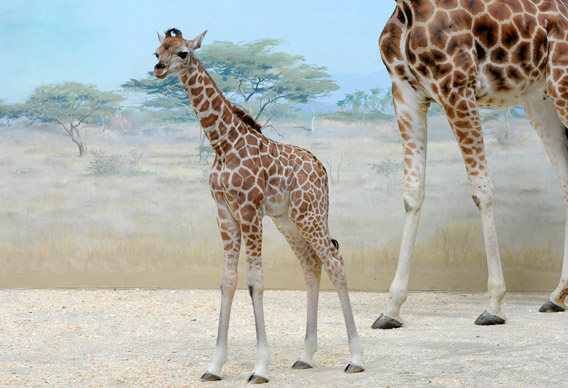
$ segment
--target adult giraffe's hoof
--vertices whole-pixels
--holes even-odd
[[[298,360],[293,364],[292,369],[309,369],[313,366],[305,362]]]
[[[265,377],[257,375],[253,373],[248,379],[247,382],[251,384],[260,384],[269,382],[269,379]]]
[[[345,373],[357,373],[362,372],[365,370],[363,366],[361,366],[349,363],[344,370]]]
[[[505,323],[505,319],[501,318],[486,311],[483,313],[476,319],[475,324],[478,325],[492,325],[503,324]]]
[[[542,305],[539,310],[539,312],[548,313],[561,312],[566,311],[564,307],[558,305],[551,301],[548,301]]]
[[[381,314],[376,320],[373,324],[372,327],[374,329],[389,329],[400,328],[402,325],[402,323],[394,319],[384,315],[385,314]]]
[[[220,376],[215,375],[208,372],[206,372],[201,376],[200,380],[205,382],[206,381],[218,381],[222,379]]]

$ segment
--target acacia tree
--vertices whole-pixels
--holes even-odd
[[[170,120],[180,120],[191,121],[196,120],[196,118],[189,99],[183,86],[178,77],[168,77],[162,80],[157,79],[152,72],[148,72],[148,77],[143,79],[131,79],[120,86],[127,92],[144,93],[151,97],[143,103],[142,107],[151,109],[154,117],[163,117],[165,113]],[[200,161],[206,160],[206,156],[212,149],[205,144],[206,138],[204,133],[200,126],[200,144],[198,148],[199,152]]]
[[[23,116],[24,110],[22,104],[4,104],[2,99],[0,102],[0,119],[5,119],[6,126],[10,127],[13,122]]]
[[[243,103],[249,112],[258,120],[264,113],[270,119],[266,112],[270,105],[278,102],[285,103],[305,103],[309,101],[326,95],[339,88],[331,78],[325,67],[306,64],[303,56],[289,54],[274,50],[281,42],[275,39],[265,39],[249,43],[216,42],[204,48],[202,60],[206,68],[210,70],[214,79],[223,92],[231,94],[239,101]]]
[[[101,92],[95,86],[72,82],[66,82],[62,84],[49,85],[37,87],[26,103],[26,114],[32,121],[55,122],[59,125],[77,146],[81,157],[87,155],[87,148],[82,139],[78,128],[85,123],[92,121],[98,116],[113,113],[123,97],[113,92]]]
[[[127,82],[121,85],[124,90],[130,92],[141,92],[147,94],[150,98],[145,101],[142,105],[144,107],[157,110],[179,110],[179,116],[190,118],[192,112],[191,105],[183,86],[176,77],[168,77],[163,80],[159,80],[154,77],[153,72],[148,72],[148,77],[141,79],[131,79]]]
[[[177,121],[194,121],[196,118],[187,95],[183,86],[177,77],[168,77],[162,80],[155,78],[152,72],[148,72],[148,77],[141,79],[131,79],[121,85],[125,92],[130,92],[145,95],[145,100],[140,107],[148,109],[153,119],[160,121],[165,119]]]
[[[199,54],[200,59],[224,94],[237,103],[241,104],[258,120],[264,115],[266,119],[265,126],[271,117],[267,112],[271,105],[277,103],[304,103],[327,94],[339,88],[329,76],[326,68],[307,64],[302,56],[286,54],[275,50],[280,41],[271,38],[250,43],[215,42],[203,48]],[[132,79],[121,86],[126,90],[134,92],[143,92],[152,97],[143,106],[157,108],[164,107],[163,99],[170,100],[174,106],[189,107],[189,102],[182,84],[177,77],[170,77],[160,81],[149,72],[149,77],[141,80]]]

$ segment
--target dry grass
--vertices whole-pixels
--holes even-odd
[[[215,208],[207,184],[209,165],[199,162],[197,128],[177,126],[133,136],[89,129],[85,135],[89,148],[115,155],[140,154],[135,173],[126,175],[98,176],[88,173],[92,157],[78,158],[73,144],[65,137],[43,130],[24,128],[0,129],[1,188],[0,193],[0,286],[17,284],[18,276],[29,286],[45,284],[34,275],[84,278],[107,273],[113,286],[136,285],[136,281],[119,281],[144,275],[151,279],[144,286],[168,287],[168,277],[187,277],[185,285],[217,287],[222,258],[222,249],[216,226]],[[320,121],[314,134],[281,125],[278,130],[286,135],[285,141],[307,148],[332,168],[330,226],[333,236],[340,241],[352,288],[386,290],[395,268],[404,219],[400,183],[393,183],[376,172],[372,165],[387,160],[398,161],[401,156],[401,146],[393,122],[341,124],[333,121]],[[504,149],[489,138],[487,151],[496,193],[496,219],[506,273],[510,273],[508,287],[515,290],[516,284],[536,290],[551,290],[557,280],[562,246],[564,214],[560,189],[542,146],[526,122],[518,122],[524,143]],[[458,285],[473,289],[483,288],[486,268],[479,216],[471,198],[461,157],[451,131],[443,120],[434,117],[431,121],[426,199],[414,259],[413,286],[417,288],[453,289]],[[264,261],[269,287],[302,287],[301,271],[284,240],[267,219],[265,224]],[[536,271],[543,275],[531,280],[529,275]],[[151,273],[164,275],[152,280]],[[515,273],[523,277],[517,284]]]

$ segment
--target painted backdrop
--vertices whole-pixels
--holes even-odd
[[[208,29],[200,55],[229,97],[258,117],[269,137],[310,149],[326,165],[330,179],[330,228],[345,257],[350,288],[366,290],[387,290],[395,269],[403,223],[401,146],[389,93],[390,81],[379,57],[377,39],[395,4],[390,0],[256,2],[252,1],[171,1],[164,3],[145,1],[30,1],[0,2],[0,126],[0,287],[218,287],[223,253],[207,182],[213,156],[174,78],[162,83],[148,76],[155,63],[156,33],[176,26],[189,39]],[[496,219],[508,290],[552,290],[559,276],[564,214],[560,188],[544,150],[521,111],[513,109],[484,114],[487,153],[496,192]],[[460,153],[442,113],[434,106],[430,116],[427,187],[410,284],[416,290],[485,290],[486,266],[478,212],[471,198]],[[302,288],[304,283],[300,268],[286,243],[267,218],[265,222],[264,263],[268,288]],[[278,83],[294,86],[266,107]],[[270,76],[251,97],[259,73]]]

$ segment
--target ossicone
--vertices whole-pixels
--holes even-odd
[[[175,28],[171,28],[165,32],[165,35],[169,37],[178,37],[182,38],[182,32],[179,30]]]

